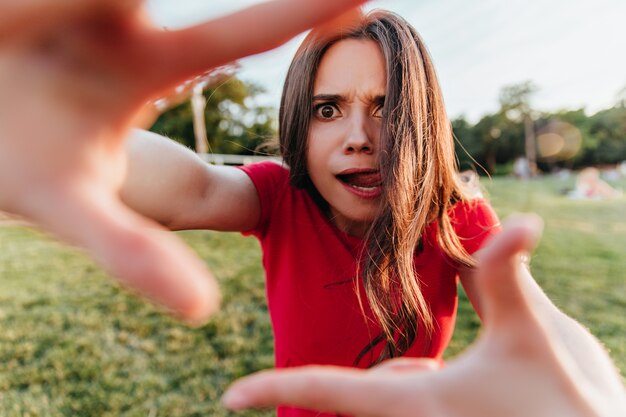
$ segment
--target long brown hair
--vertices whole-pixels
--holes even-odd
[[[350,38],[374,40],[380,47],[386,61],[387,81],[378,163],[383,180],[384,203],[365,237],[367,245],[359,260],[361,276],[369,304],[382,330],[381,335],[360,354],[357,361],[379,341],[387,341],[379,360],[403,355],[414,341],[419,328],[431,335],[434,325],[429,306],[423,296],[414,266],[414,255],[422,246],[426,227],[435,220],[438,225],[437,237],[442,248],[453,261],[465,266],[473,266],[474,262],[464,249],[453,229],[447,210],[464,196],[456,175],[457,170],[451,126],[445,111],[442,95],[431,59],[418,33],[407,21],[392,12],[377,10],[361,16],[353,24],[332,35],[313,30],[306,38],[294,57],[287,75],[279,113],[279,138],[282,157],[290,168],[290,178],[292,186],[309,189],[317,196],[307,171],[306,160],[307,138],[313,110],[312,105],[313,89],[318,67],[324,54],[334,43]]]

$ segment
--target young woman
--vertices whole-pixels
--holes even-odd
[[[457,177],[452,134],[432,62],[417,32],[402,18],[387,11],[375,11],[358,19],[335,36],[312,31],[297,52],[287,76],[281,104],[279,141],[284,164],[264,163],[236,168],[206,166],[186,151],[151,134],[139,132],[131,142],[129,175],[122,198],[132,207],[173,229],[202,228],[243,231],[260,239],[267,278],[268,301],[275,337],[276,367],[310,364],[327,364],[369,367],[388,357],[406,356],[440,358],[453,333],[457,302],[458,275],[479,312],[479,295],[473,288],[471,269],[474,263],[472,255],[498,227],[498,220],[485,200],[468,200]],[[278,411],[281,416],[306,415],[304,411],[284,408]]]

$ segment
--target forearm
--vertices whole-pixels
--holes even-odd
[[[552,329],[558,334],[563,345],[567,346],[570,358],[576,363],[577,367],[587,380],[595,387],[602,387],[602,390],[612,394],[609,398],[622,398],[622,405],[626,405],[626,390],[619,372],[601,342],[586,329],[583,325],[572,318],[561,312],[551,320]],[[597,404],[598,407],[603,407],[603,404]]]
[[[568,354],[562,356],[560,360],[570,360],[574,362],[575,366],[593,386],[601,386],[603,390],[609,390],[614,394],[606,398],[621,398],[626,402],[626,394],[624,386],[618,372],[601,342],[597,339],[580,323],[558,309],[541,289],[525,267],[522,281],[526,290],[533,302],[533,307],[548,331],[555,335],[555,339],[559,341],[561,346],[567,348]]]

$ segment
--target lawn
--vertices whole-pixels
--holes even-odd
[[[219,398],[229,381],[272,364],[272,337],[266,310],[259,248],[256,240],[238,235],[199,231],[179,233],[208,264],[221,282],[224,298],[222,310],[210,323],[194,330],[164,315],[157,309],[121,290],[86,257],[74,250],[58,244],[35,231],[21,227],[0,227],[0,364],[0,415],[5,416],[223,416],[232,415],[219,406]],[[591,329],[606,346],[622,371],[626,371],[626,256],[626,197],[612,201],[576,201],[565,198],[559,191],[570,186],[572,182],[549,179],[521,182],[506,177],[484,182],[494,207],[503,218],[514,211],[535,211],[546,220],[545,236],[532,261],[533,274],[557,305]],[[459,353],[475,336],[479,322],[462,295],[457,330],[447,356]],[[238,414],[271,416],[271,411]]]

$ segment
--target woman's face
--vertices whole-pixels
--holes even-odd
[[[342,230],[352,235],[363,236],[378,213],[382,192],[381,179],[377,163],[382,114],[386,91],[386,68],[384,58],[378,44],[371,40],[347,39],[334,44],[322,57],[314,85],[313,100],[313,111],[308,138],[307,165],[310,177],[317,190],[330,206],[331,221]]]

